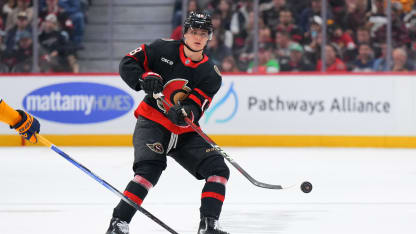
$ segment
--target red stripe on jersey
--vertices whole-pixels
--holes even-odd
[[[135,113],[136,118],[140,115],[161,125],[170,131],[175,134],[181,134],[194,131],[191,126],[184,127],[180,127],[174,124],[163,114],[150,105],[143,101],[142,101],[136,110],[135,109]]]
[[[138,62],[139,62],[138,58],[135,57],[129,54],[125,55],[127,56],[134,59]]]
[[[143,43],[141,46],[142,47],[145,58],[144,63],[143,65],[146,72],[149,72],[150,70],[148,66],[148,59],[145,46]]]
[[[153,186],[153,184],[143,177],[139,175],[136,175],[133,180],[135,182],[141,185],[146,189],[149,191]]]
[[[211,182],[223,184],[224,186],[226,185],[228,181],[225,177],[219,176],[213,175],[215,176],[212,176],[208,177],[207,182]]]
[[[134,202],[140,206],[143,202],[143,200],[134,194],[128,191],[124,191],[124,193],[123,194]]]
[[[201,90],[197,88],[196,88],[193,90],[197,92],[206,99],[210,100],[208,101],[211,102],[212,100],[212,98],[207,95]]]
[[[201,198],[201,199],[206,198],[213,198],[218,200],[222,202],[223,202],[225,198],[224,195],[218,194],[220,193],[210,192],[203,192]]]
[[[196,103],[201,107],[202,105],[201,100],[199,98],[192,94],[191,94],[187,97],[192,100]]]
[[[196,63],[191,60],[191,59],[186,57],[184,51],[184,44],[181,44],[179,49],[180,51],[180,58],[182,62],[184,65],[189,67],[194,68],[198,67],[199,65],[208,61],[208,55],[207,57],[204,53],[203,55],[203,59],[200,61]]]

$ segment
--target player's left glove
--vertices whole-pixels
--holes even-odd
[[[187,126],[188,124],[186,123],[184,118],[187,117],[193,122],[194,118],[193,111],[192,113],[191,106],[187,105],[181,105],[180,103],[173,106],[168,110],[167,115],[168,119],[173,123],[176,125],[181,126]]]
[[[159,74],[152,72],[147,72],[143,74],[139,81],[140,81],[141,89],[145,91],[146,95],[147,94],[153,95],[151,94],[156,93],[162,92],[163,88],[163,79]]]
[[[38,120],[31,115],[21,110],[16,110],[20,115],[22,120],[15,125],[10,127],[14,129],[21,135],[26,139],[33,143],[37,142],[36,134],[34,133],[39,133],[40,129],[40,124]]]

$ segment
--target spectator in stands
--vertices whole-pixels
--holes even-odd
[[[375,59],[373,66],[373,70],[376,71],[388,71],[389,69],[387,66],[386,60],[386,56],[387,46],[385,42],[384,42],[379,45],[380,55],[377,59]]]
[[[288,57],[290,56],[290,52],[289,47],[292,42],[293,44],[293,41],[291,41],[290,35],[288,32],[284,31],[277,31],[275,35],[275,49],[274,54],[278,57]]]
[[[409,32],[404,22],[401,18],[400,11],[401,7],[400,3],[396,2],[395,4],[392,4],[392,34],[393,46],[398,47],[396,46],[401,46],[405,45],[410,47],[410,37]],[[373,37],[375,42],[380,43],[386,40],[387,30],[387,18],[384,12],[384,7],[383,0],[376,0],[377,12],[376,14],[371,16],[369,20],[369,24],[372,28],[372,32],[374,33]]]
[[[214,32],[216,32],[217,35],[216,36],[223,42],[226,47],[231,48],[232,48],[233,44],[233,36],[230,30],[226,30],[223,26],[221,22],[221,16],[219,12],[217,11],[211,15],[212,19],[212,23]]]
[[[366,27],[370,29],[371,34],[371,38],[375,36],[375,32],[379,30],[382,27],[387,24],[387,17],[385,13],[386,10],[384,4],[384,0],[374,0],[374,4],[375,12],[370,15],[366,24]]]
[[[413,65],[408,59],[408,57],[405,49],[401,48],[397,48],[393,50],[392,61],[393,59],[392,69],[390,70],[397,72],[412,71],[414,70],[414,66]]]
[[[280,10],[279,15],[279,23],[276,27],[270,28],[275,32],[287,32],[290,37],[291,40],[300,43],[303,41],[303,33],[299,29],[295,23],[294,20],[292,13],[289,9],[284,8]]]
[[[233,13],[230,26],[230,30],[233,36],[232,50],[235,56],[238,57],[242,51],[245,46],[247,38],[253,29],[254,23],[253,2],[250,0],[243,0],[239,2],[237,10]]]
[[[315,67],[311,64],[309,60],[305,58],[303,54],[303,50],[302,46],[298,43],[291,43],[289,47],[290,53],[290,57],[285,57],[279,58],[279,63],[281,71],[289,71],[293,72],[308,71],[313,71]]]
[[[171,34],[170,38],[176,40],[181,40],[182,38],[183,31],[182,22],[182,12],[181,10],[176,13],[177,14],[175,17],[174,22],[175,26],[178,22],[179,23],[173,30]],[[197,1],[195,0],[190,0],[188,1],[187,10],[187,15],[191,12],[196,11],[198,8]]]
[[[260,8],[261,14],[261,16],[265,24],[266,25],[271,28],[275,28],[279,23],[279,12],[287,7],[286,0],[273,0],[268,3],[263,4]]]
[[[336,24],[333,24],[328,27],[328,31],[329,37],[330,38],[329,42],[332,43],[336,44],[339,49],[340,49],[343,60],[349,62],[347,61],[353,60],[356,58],[347,56],[350,55],[355,52],[356,46],[356,45],[353,40],[349,33],[344,32],[340,25]]]
[[[26,13],[26,16],[29,24],[32,21],[33,17],[33,9],[34,8],[30,7],[30,1],[32,0],[17,0],[17,6],[13,9],[11,13],[8,14],[6,24],[6,30],[9,30],[16,26],[18,19],[20,13],[22,12]]]
[[[232,6],[232,2],[229,0],[220,0],[218,7],[218,10],[221,16],[221,20],[222,26],[225,30],[230,30],[231,19],[233,11],[232,13],[232,9],[233,10],[231,6]]]
[[[378,57],[381,53],[376,46],[375,48],[374,45],[370,36],[370,31],[364,26],[358,28],[356,33],[355,34],[355,45],[366,44],[370,45],[370,48],[372,48],[374,54],[374,58]],[[349,62],[355,60],[359,53],[358,48],[356,45],[355,49],[351,50],[346,50],[343,55],[343,60],[348,63]]]
[[[250,62],[255,57],[253,45],[254,37],[254,29],[253,31],[254,23],[254,12],[250,12],[247,27],[247,32],[250,33],[244,41],[244,46],[240,51],[239,49],[238,53],[234,56],[239,58],[237,64],[240,70],[246,71]],[[267,27],[263,25],[261,20],[259,20],[259,24],[258,41],[259,44],[270,44],[272,43],[271,32],[270,28]]]
[[[363,26],[358,28],[356,34],[356,44],[361,44],[365,43],[370,45],[371,47],[372,43],[370,32],[367,28]]]
[[[16,6],[16,0],[9,0],[3,5],[2,10],[3,23],[7,21],[7,17],[13,10]],[[3,26],[2,29],[4,29]]]
[[[175,0],[173,8],[172,23],[172,32],[177,26],[181,25],[182,18],[181,13],[182,15],[182,0]]]
[[[298,25],[301,30],[306,33],[310,30],[310,25],[314,20],[314,16],[318,16],[320,19],[321,15],[321,1],[323,0],[310,0],[310,6],[304,9],[301,13],[299,17],[299,23]],[[328,8],[327,15],[327,19],[329,20],[333,19],[331,8]]]
[[[172,27],[173,31],[176,31],[177,28],[180,27],[182,31],[183,14],[182,9],[182,0],[180,0],[180,3],[176,3],[175,6],[174,13],[172,21]],[[186,15],[190,14],[188,13],[196,10],[199,9],[198,4],[196,0],[188,0],[187,9],[186,7],[187,12]]]
[[[369,10],[368,0],[347,0],[345,5],[344,12],[343,11],[341,15],[342,17],[341,19],[340,17],[338,22],[347,33],[351,34],[357,30],[357,28],[361,26],[366,24],[369,14]]]
[[[29,31],[24,31],[20,37],[18,42],[18,46],[13,52],[12,50],[11,56],[15,62],[15,64],[12,69],[12,72],[19,73],[28,73],[32,71],[33,63],[33,42],[32,35]]]
[[[236,73],[241,72],[237,66],[235,59],[234,60],[233,56],[228,56],[223,59],[220,69],[221,69],[221,72],[234,73]]]
[[[74,37],[73,36],[74,26],[71,19],[70,19],[68,14],[62,10],[63,9],[58,6],[58,0],[46,0],[45,2],[45,6],[40,9],[39,18],[41,19],[41,23],[45,21],[45,19],[49,14],[53,14],[56,15],[60,29],[68,35],[65,36],[69,39]]]
[[[325,47],[326,65],[326,71],[329,72],[334,72],[347,71],[345,63],[337,56],[337,50],[335,45],[330,44]],[[322,68],[322,60],[320,59],[317,64],[316,70],[321,72]]]
[[[27,14],[25,11],[21,11],[17,16],[17,20],[16,25],[7,32],[6,39],[6,50],[9,52],[13,50],[17,49],[18,43],[22,34],[25,32],[30,32],[31,34],[32,30],[31,26],[29,23]]]
[[[5,73],[9,72],[9,67],[5,64],[3,60],[5,55],[6,49],[6,48],[4,44],[4,40],[6,33],[2,30],[0,30],[0,73]]]
[[[413,0],[392,0],[393,3],[400,3],[403,13],[409,13],[413,8],[415,4],[415,1]]]
[[[217,33],[212,34],[212,38],[207,45],[206,51],[205,52],[207,56],[211,58],[214,64],[221,67],[222,61],[224,58],[232,55],[231,49],[224,45],[223,41],[219,38]]]
[[[305,56],[308,60],[312,62],[315,66],[317,62],[321,56],[321,46],[322,40],[321,25],[322,21],[320,17],[316,16],[315,15],[314,20],[311,24],[310,32],[308,32],[306,38],[305,38],[309,43],[304,46]]]
[[[74,25],[74,29],[73,36],[71,39],[74,43],[75,47],[78,49],[82,49],[84,48],[82,44],[83,40],[85,24],[84,17],[84,15],[81,8],[81,4],[80,0],[59,0],[58,4],[62,9],[64,12],[68,14]]]
[[[279,72],[280,68],[278,60],[273,57],[271,44],[260,44],[259,46],[258,61],[257,72],[263,74],[271,73],[275,73]],[[248,67],[248,68],[247,72],[251,73],[255,71],[254,66],[254,61],[251,61]]]
[[[67,39],[58,28],[57,17],[53,14],[49,14],[45,19],[42,32],[39,36],[39,42],[42,48],[45,52],[42,56],[41,72],[70,72],[79,73],[79,66],[76,60],[75,56],[68,48],[68,43]]]
[[[330,42],[337,44],[338,47],[343,50],[352,50],[356,48],[356,46],[352,38],[349,33],[344,32],[341,26],[337,24],[332,24],[332,25],[328,27],[328,33],[330,37]]]
[[[374,54],[372,49],[369,44],[367,44],[363,43],[358,46],[358,50],[359,52],[357,57],[356,60],[351,63],[351,67],[350,70],[354,72],[369,72],[373,71],[374,63]]]

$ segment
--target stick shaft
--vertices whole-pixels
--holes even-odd
[[[232,158],[223,150],[207,135],[194,123],[193,124],[192,120],[187,117],[185,117],[185,122],[203,138],[210,146],[214,148],[231,164],[244,176],[254,185],[260,187],[270,189],[282,189],[287,188],[280,185],[267,184],[262,182],[260,182],[255,179],[248,173]],[[166,100],[162,94],[154,94],[153,96],[157,99],[161,101],[166,105],[172,108],[172,104],[167,100]]]
[[[145,215],[164,228],[168,231],[173,234],[179,234],[171,228],[152,214],[142,207],[138,205],[123,194],[110,184],[101,178],[84,166],[72,158],[67,154],[63,151],[51,143],[51,142],[41,135],[37,134],[38,141],[47,146],[84,172],[112,192],[124,201]]]

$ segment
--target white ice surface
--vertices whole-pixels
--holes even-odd
[[[227,186],[227,194],[220,222],[223,228],[233,234],[255,233],[316,234],[414,234],[416,221],[416,150],[392,149],[289,148],[288,148],[223,148],[231,156],[256,179],[267,183],[289,185],[307,180],[313,182],[314,188],[310,194],[303,194],[298,187],[285,190],[271,190],[255,187],[230,165],[231,177]],[[21,147],[17,148],[0,148],[0,234],[103,234],[108,226],[113,207],[120,201],[118,197],[50,149],[38,147]],[[180,233],[196,233],[199,217],[199,203],[203,182],[196,180],[170,158],[167,168],[156,187],[151,190],[142,206]],[[122,192],[133,174],[131,168],[133,149],[128,147],[90,148],[63,147],[62,150]],[[169,233],[141,213],[137,213],[130,225],[130,234],[143,233],[148,234]]]

